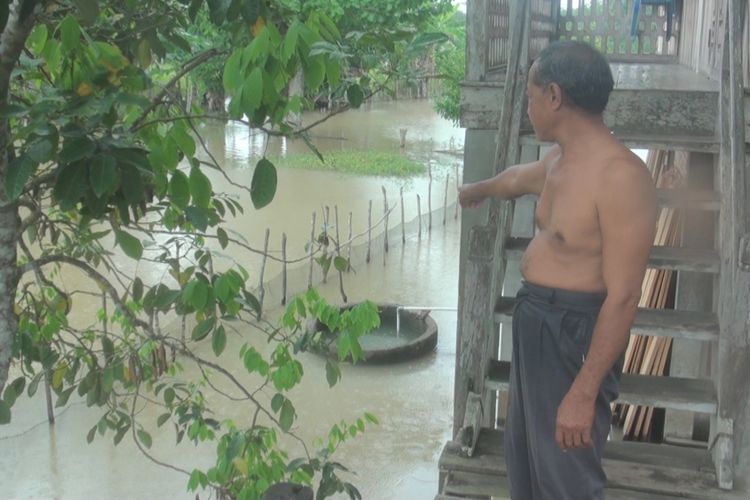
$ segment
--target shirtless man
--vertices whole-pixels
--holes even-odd
[[[527,83],[528,113],[538,139],[556,144],[540,161],[511,167],[495,177],[461,187],[459,199],[463,207],[476,207],[489,197],[516,198],[529,193],[539,196],[535,217],[538,230],[522,258],[523,286],[519,292],[513,316],[513,355],[505,438],[505,452],[512,500],[576,500],[603,499],[606,477],[600,464],[611,421],[610,403],[617,397],[624,352],[641,293],[641,286],[654,236],[657,208],[653,181],[644,163],[612,135],[601,118],[614,84],[610,68],[604,57],[586,43],[554,42],[542,52],[531,67]]]

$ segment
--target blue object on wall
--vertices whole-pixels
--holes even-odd
[[[665,6],[667,10],[667,19],[666,42],[670,39],[672,34],[673,18],[676,8],[676,0],[634,0],[633,16],[631,26],[631,37],[636,37],[638,28],[641,5]]]

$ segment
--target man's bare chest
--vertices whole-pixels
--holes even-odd
[[[535,222],[540,231],[549,232],[559,244],[563,244],[577,246],[583,243],[588,245],[592,238],[598,239],[600,233],[596,207],[595,195],[593,183],[581,175],[574,175],[567,173],[557,172],[553,170],[548,174],[544,187],[537,204],[535,216]]]

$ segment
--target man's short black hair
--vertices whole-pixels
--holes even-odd
[[[607,104],[610,93],[614,86],[613,78],[610,67],[604,56],[589,44],[578,41],[558,41],[549,45],[541,52],[536,60],[536,70],[533,83],[540,86],[545,86],[551,83],[557,83],[572,104],[592,114],[602,114]]]

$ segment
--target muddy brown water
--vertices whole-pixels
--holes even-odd
[[[367,411],[377,415],[381,423],[341,446],[336,458],[357,473],[349,478],[359,487],[364,499],[432,499],[437,491],[437,457],[451,429],[456,312],[432,312],[440,330],[437,351],[417,360],[386,366],[342,366],[343,379],[334,389],[327,388],[324,361],[315,355],[302,355],[306,377],[290,396],[299,412],[294,431],[316,450],[316,440],[327,435],[331,424],[344,420],[351,422]],[[156,465],[141,456],[130,439],[114,447],[110,436],[96,439],[88,446],[84,436],[102,413],[73,398],[66,409],[56,409],[57,423],[48,427],[42,390],[32,399],[22,398],[15,404],[12,424],[0,427],[0,499],[129,499],[196,498],[186,491],[187,477]],[[311,212],[338,205],[342,220],[352,211],[354,233],[366,230],[368,201],[372,199],[378,219],[382,214],[382,186],[386,188],[392,205],[398,201],[398,189],[404,187],[407,221],[416,217],[416,193],[422,195],[422,212],[426,211],[427,175],[404,179],[354,176],[336,173],[280,169],[278,194],[270,206],[259,211],[249,208],[228,226],[254,247],[261,248],[266,227],[272,228],[270,249],[278,252],[282,230],[287,233],[289,257],[304,256],[309,234]],[[356,274],[346,275],[345,287],[350,301],[370,300],[421,306],[456,306],[460,228],[451,208],[446,226],[436,218],[432,232],[419,238],[412,230],[405,245],[394,244],[383,265],[382,249],[376,248],[371,264],[357,263]],[[321,150],[348,149],[398,150],[400,128],[408,128],[406,153],[421,161],[434,162],[433,209],[442,205],[446,174],[451,176],[450,204],[455,200],[455,157],[433,151],[461,147],[464,132],[436,115],[428,101],[379,103],[361,110],[339,115],[315,128],[315,142]],[[224,165],[235,182],[248,185],[258,153],[280,154],[304,151],[304,144],[274,138],[269,144],[240,125],[207,124],[202,127],[213,155]],[[152,454],[156,459],[190,469],[213,464],[214,446],[175,445],[172,429],[157,430],[151,427],[161,409],[146,404],[139,412],[153,436]],[[263,347],[266,343],[257,333],[241,331],[232,335],[220,363],[238,373],[245,373],[236,352],[243,341]],[[252,407],[213,396],[210,401],[222,418],[231,418],[240,425],[252,419]],[[225,257],[241,262],[256,280],[260,267],[260,258],[230,246]],[[136,271],[152,284],[164,280],[165,269],[142,263]],[[340,301],[336,278],[319,288],[333,302]],[[80,300],[77,305],[79,320],[96,311],[97,302]],[[68,290],[83,285],[76,273],[64,274]],[[214,189],[239,192],[214,174]],[[116,259],[123,269],[134,269],[133,262],[124,257]],[[279,274],[280,265],[269,263],[266,278]],[[204,356],[213,356],[209,343],[197,347]],[[269,318],[279,314],[280,307],[269,303]],[[292,441],[284,440],[294,457],[300,453]],[[400,222],[400,212],[394,211],[391,228]],[[323,115],[310,113],[304,121],[315,120]],[[248,207],[247,197],[238,193]],[[391,237],[400,240],[400,231]],[[278,300],[278,292],[268,299]]]

